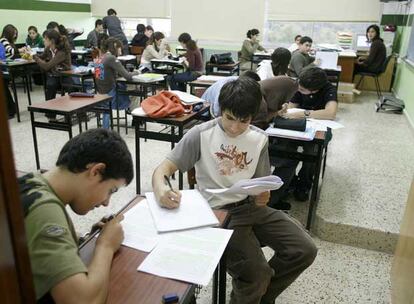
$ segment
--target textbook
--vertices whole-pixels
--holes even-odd
[[[172,93],[176,94],[184,105],[190,105],[200,103],[204,103],[205,101],[205,100],[198,97],[181,91],[175,90],[171,90]]]
[[[166,232],[183,230],[209,226],[217,226],[219,222],[207,201],[200,193],[198,190],[182,190],[180,192],[182,196],[179,207],[175,209],[168,209],[161,207],[157,201],[153,192],[145,193],[156,228],[158,232]]]
[[[205,189],[205,191],[210,193],[217,194],[238,194],[257,195],[266,191],[270,191],[279,189],[283,184],[283,182],[278,176],[271,175],[263,177],[250,179],[241,180],[233,184],[230,188],[216,189]]]

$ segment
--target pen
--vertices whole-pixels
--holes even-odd
[[[169,179],[169,176],[168,178],[165,174],[164,177],[164,179],[166,183],[169,187],[172,192],[175,192],[173,189]]]

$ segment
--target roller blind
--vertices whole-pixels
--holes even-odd
[[[367,21],[377,22],[380,20],[381,8],[380,0],[316,0],[312,1],[306,0],[267,0],[267,17],[272,20],[289,21],[333,21],[331,22],[352,21],[356,22]]]
[[[92,0],[91,6],[92,16],[106,16],[108,8],[113,8],[117,13],[118,17],[145,18],[170,18],[170,0],[103,0]]]
[[[262,31],[264,24],[264,0],[211,0],[207,1],[183,0],[173,1],[171,8],[172,32],[172,36],[176,37],[183,32],[190,32],[193,37],[197,39],[238,42],[242,41],[247,31],[252,28],[256,28]]]

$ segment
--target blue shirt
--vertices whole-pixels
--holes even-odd
[[[221,89],[226,83],[236,80],[240,76],[230,76],[219,80],[216,82],[205,91],[201,98],[205,100],[210,102],[211,106],[210,110],[212,115],[216,117],[220,116],[220,108],[218,100]]]

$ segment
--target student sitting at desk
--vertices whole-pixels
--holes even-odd
[[[252,69],[252,58],[255,52],[260,51],[266,51],[264,47],[259,44],[259,39],[258,41],[259,34],[259,30],[255,29],[251,29],[246,33],[247,38],[243,43],[241,50],[241,55],[239,59],[240,63],[240,69],[243,70],[248,70]],[[255,68],[257,67],[253,66],[253,70],[257,69]]]
[[[15,41],[17,40],[18,34],[17,28],[10,24],[7,24],[3,29],[2,34],[0,40],[6,59],[14,59],[20,57],[20,52],[25,52],[26,48],[17,49],[15,45]],[[9,79],[4,77],[3,76],[3,81],[7,104],[8,114],[9,119],[13,118],[16,112],[15,106],[16,106],[11,94],[8,86],[9,84]]]
[[[103,22],[101,19],[97,19],[95,22],[95,29],[90,32],[87,37],[85,47],[88,48],[97,48],[98,46],[98,35],[101,33],[103,33]]]
[[[386,48],[384,43],[380,36],[380,28],[376,25],[371,25],[367,28],[366,35],[367,39],[371,44],[368,57],[359,57],[357,61],[355,66],[354,75],[361,72],[379,73],[381,70],[386,59]]]
[[[165,37],[163,33],[159,32],[155,32],[151,37],[141,57],[141,63],[140,68],[145,67],[149,69],[150,70],[152,69],[151,64],[151,60],[154,59],[161,59],[167,56],[168,56],[169,52],[167,50],[167,45],[164,40]]]
[[[294,77],[298,77],[302,70],[304,68],[309,65],[315,61],[315,58],[309,55],[312,45],[313,42],[311,38],[307,36],[303,36],[300,40],[298,48],[292,55],[292,56],[289,69],[289,76]]]
[[[287,108],[297,108],[304,109],[304,111],[292,112],[285,112],[280,114],[286,118],[310,118],[330,120],[335,119],[338,106],[336,88],[328,81],[326,73],[321,69],[317,67],[306,67],[301,73],[299,77],[299,85],[298,90],[290,100]],[[294,185],[294,198],[299,201],[304,201],[308,200],[310,190],[312,185],[315,165],[311,163],[303,162],[302,167],[297,177],[294,177],[298,161],[286,159],[280,159],[276,157],[272,163],[276,164],[273,174],[280,177],[285,184],[279,189],[271,192],[271,199],[270,206],[280,209],[288,209],[291,207],[282,201],[287,197],[287,191],[293,179],[292,187]],[[311,144],[303,146],[305,151],[312,151],[315,147]],[[331,138],[331,134],[329,130],[325,138],[328,142]],[[297,149],[296,144],[290,148]]]
[[[44,44],[42,36],[38,33],[38,29],[34,26],[29,26],[28,31],[28,35],[26,39],[26,45],[31,48],[44,48]]]
[[[135,76],[138,72],[129,73],[116,57],[121,55],[123,46],[121,41],[113,37],[110,37],[101,43],[100,56],[94,60],[94,65],[95,69],[94,71],[98,94],[107,94],[113,97],[111,101],[111,109],[127,109],[130,105],[131,102],[129,96],[121,94],[117,96],[116,91],[116,80],[118,76],[123,77],[127,80],[131,81],[134,74]],[[110,128],[110,114],[104,112],[103,117],[103,128]],[[126,89],[126,87],[119,85],[122,89]]]
[[[120,19],[117,16],[117,14],[115,10],[111,8],[112,9],[108,9],[107,14],[108,15],[103,18],[103,25],[104,29],[108,31],[108,35],[111,37],[114,37],[121,41],[123,45],[123,53],[124,55],[129,53],[128,46],[128,41],[124,33],[122,28]]]
[[[45,49],[41,55],[34,55],[33,58],[39,66],[42,71],[46,72],[46,87],[45,94],[46,100],[50,100],[56,98],[56,94],[61,85],[60,80],[59,71],[64,71],[71,70],[71,50],[66,37],[61,35],[56,31],[51,29],[44,32],[43,34]],[[66,85],[70,85],[72,81],[70,77],[63,77],[62,80]],[[46,114],[49,119],[54,119],[56,115]]]
[[[145,47],[143,48],[145,48],[149,39],[150,38],[146,36],[145,33],[146,28],[144,24],[138,24],[136,28],[137,29],[137,33],[133,38],[131,42],[131,46]]]
[[[257,73],[262,81],[263,80],[276,76],[282,75],[286,75],[291,58],[291,53],[287,49],[283,48],[278,48],[274,50],[271,56],[271,60],[264,60],[258,64]]]
[[[298,49],[299,48],[300,40],[303,37],[300,35],[296,35],[294,39],[294,43],[287,49],[292,53]]]
[[[186,90],[186,82],[192,81],[196,79],[202,75],[203,67],[203,62],[201,53],[195,41],[194,40],[190,40],[185,43],[181,42],[181,46],[187,49],[183,63],[187,70],[182,73],[178,73],[168,76],[167,81],[172,91],[173,90],[179,90],[185,92]]]
[[[88,266],[83,263],[78,252],[78,238],[71,220],[66,210],[67,205],[77,214],[84,215],[98,206],[108,206],[112,194],[122,187],[129,184],[133,178],[133,164],[131,155],[124,140],[117,133],[99,128],[81,133],[65,144],[58,157],[56,167],[44,173],[31,173],[19,178],[20,194],[23,206],[26,237],[36,296],[38,303],[105,303],[107,296],[110,270],[113,257],[123,241],[123,231],[120,223],[124,216],[117,216],[105,224],[101,223],[103,228],[97,240],[92,259]]]
[[[152,179],[153,189],[157,200],[162,207],[173,209],[179,207],[181,196],[178,191],[172,191],[164,182],[164,176],[169,177],[178,170],[184,173],[195,166],[197,182],[201,193],[213,209],[227,209],[231,217],[227,228],[234,230],[226,249],[227,269],[233,279],[233,287],[230,304],[274,303],[276,297],[282,293],[315,259],[317,251],[312,239],[303,229],[282,212],[265,206],[269,199],[269,192],[264,192],[256,196],[249,196],[241,194],[211,195],[203,190],[207,188],[222,188],[229,187],[240,180],[266,176],[270,173],[268,150],[268,137],[264,132],[250,124],[252,118],[258,111],[262,97],[258,83],[246,77],[242,77],[229,83],[222,88],[219,99],[223,117],[195,126],[189,130],[161,164],[155,169]],[[274,256],[267,262],[260,245],[268,246],[275,251]]]

